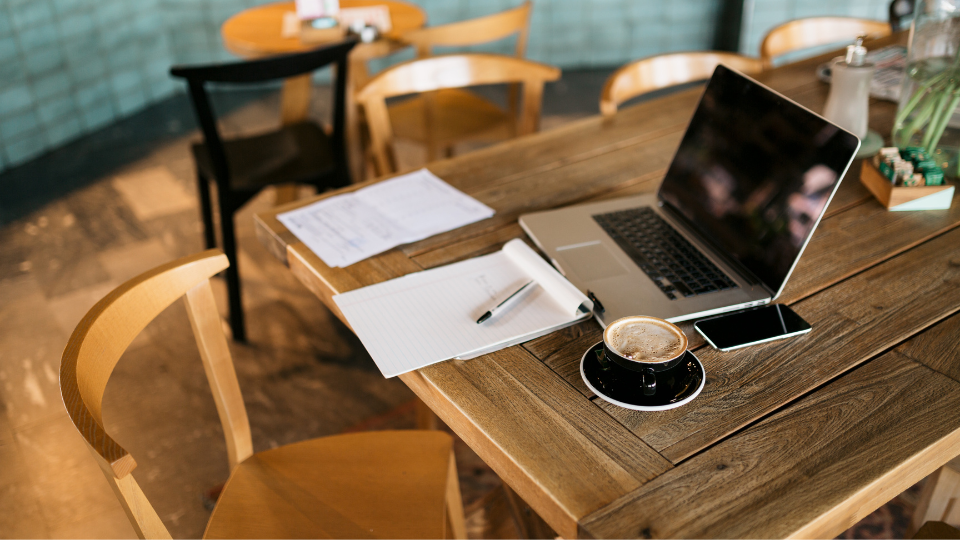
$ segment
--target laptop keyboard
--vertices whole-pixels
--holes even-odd
[[[649,207],[644,207],[591,216],[671,300],[722,290],[737,288],[736,284],[711,262],[701,254],[681,235],[677,232]]]

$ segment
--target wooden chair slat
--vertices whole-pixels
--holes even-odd
[[[515,49],[516,57],[524,56],[529,28],[529,20],[533,4],[528,0],[518,7],[495,14],[438,26],[422,28],[405,33],[400,39],[415,46],[421,58],[429,56],[434,46],[456,47],[476,45],[502,39],[517,34],[518,38]]]
[[[136,465],[134,458],[103,430],[102,401],[108,380],[123,352],[148,323],[179,298],[183,299],[225,435],[231,472],[207,528],[207,536],[220,538],[301,537],[439,537],[446,534],[465,539],[465,525],[451,437],[441,431],[401,431],[348,434],[304,441],[254,454],[249,423],[232,360],[209,278],[228,267],[228,257],[215,249],[168,263],[125,282],[93,307],[74,331],[63,355],[61,367],[61,392],[68,410],[140,538],[170,538],[170,534],[130,472]]]
[[[547,65],[502,55],[473,53],[433,57],[406,62],[383,71],[367,83],[357,94],[357,101],[363,106],[368,118],[373,158],[380,175],[396,171],[396,162],[392,148],[394,132],[385,100],[390,97],[487,84],[522,83],[524,97],[520,115],[520,133],[531,133],[538,128],[543,82],[559,79],[560,69]]]
[[[117,479],[126,476],[135,466],[133,458],[103,431],[102,400],[107,382],[121,355],[141,330],[161,312],[197,284],[225,269],[228,263],[226,257],[217,250],[209,250],[161,266],[130,280],[113,291],[95,305],[80,322],[69,340],[63,354],[60,372],[60,382],[66,408],[81,433],[97,454],[110,464]]]
[[[889,36],[891,31],[890,22],[849,17],[812,17],[789,21],[770,30],[761,42],[760,55],[766,69],[772,67],[773,59],[788,52],[835,43],[845,40],[853,41],[858,35],[866,35],[873,38]]]
[[[762,60],[733,53],[711,51],[701,52],[682,52],[653,56],[632,62],[620,68],[608,78],[601,92],[600,105],[601,112],[605,117],[615,114],[619,105],[630,99],[655,90],[690,82],[708,79],[718,64],[722,64],[748,75],[754,75],[763,70]]]

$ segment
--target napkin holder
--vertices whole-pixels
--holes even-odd
[[[346,29],[339,24],[339,20],[333,17],[325,17],[318,19],[301,21],[301,25],[299,35],[301,42],[309,44],[312,43],[330,43],[339,41],[345,38]]]
[[[955,187],[950,181],[938,186],[918,186],[910,187],[896,186],[873,165],[872,160],[867,159],[862,162],[860,181],[884,207],[891,211],[932,210],[939,209],[949,209],[952,203]]]

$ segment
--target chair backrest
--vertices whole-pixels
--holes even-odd
[[[250,427],[209,279],[229,265],[227,257],[219,250],[210,250],[168,263],[134,278],[112,291],[88,312],[71,335],[63,354],[60,370],[60,387],[64,403],[73,422],[88,444],[140,538],[171,538],[168,531],[130,473],[137,466],[133,457],[107,434],[103,426],[102,401],[107,383],[121,355],[146,325],[177,299],[183,297],[224,431],[231,470],[253,453]]]
[[[528,0],[518,7],[498,13],[468,20],[437,26],[418,29],[404,34],[402,40],[415,46],[419,59],[432,56],[432,46],[441,46],[456,47],[477,45],[499,40],[516,34],[515,56],[519,58],[524,56],[528,39],[530,14],[532,10],[532,2]]]
[[[846,40],[853,41],[858,35],[867,35],[871,37],[883,37],[891,34],[890,24],[884,21],[846,17],[814,17],[789,21],[770,30],[763,39],[760,52],[765,68],[771,68],[773,58],[789,52],[817,46],[831,44]]]
[[[748,57],[733,53],[704,51],[672,53],[650,57],[635,61],[620,68],[608,78],[601,92],[600,105],[601,113],[606,116],[615,114],[619,105],[628,100],[651,91],[685,83],[707,79],[711,76],[717,65],[721,64],[749,75],[758,74],[762,69],[761,59]]]
[[[892,32],[897,32],[901,30],[907,25],[908,27],[914,13],[914,0],[891,0],[888,7],[889,21]]]
[[[522,83],[522,106],[517,126],[517,136],[532,133],[538,130],[544,82],[559,79],[561,71],[555,67],[509,56],[475,53],[440,56],[405,62],[383,71],[366,84],[357,94],[357,101],[363,106],[367,116],[374,162],[381,174],[396,171],[396,162],[393,147],[393,136],[385,100],[390,97],[437,90],[491,84]]]
[[[338,164],[346,168],[345,123],[345,112],[348,54],[357,42],[354,38],[330,46],[301,53],[237,62],[190,66],[173,66],[170,70],[170,75],[187,80],[192,105],[210,157],[216,180],[221,188],[225,186],[230,173],[223,142],[218,129],[216,115],[211,105],[206,89],[206,83],[252,84],[285,79],[309,73],[335,63],[331,145]]]

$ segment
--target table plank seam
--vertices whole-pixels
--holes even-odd
[[[926,364],[921,360],[917,359],[905,354],[907,358],[922,365],[933,372],[944,376],[960,384],[960,377],[954,375],[939,369],[930,366]],[[944,322],[942,320],[937,322]]]
[[[960,226],[960,221],[957,221],[909,244],[905,244],[898,249],[890,252],[868,264],[860,267],[845,274],[824,285],[820,288],[801,296],[791,297],[784,303],[791,306],[797,304],[814,296],[822,293],[856,276],[881,265],[911,250],[931,241],[935,240],[941,236],[946,234]]]
[[[565,378],[531,352],[521,347],[521,351],[535,361],[539,362],[545,366],[551,372],[558,376],[557,377],[565,386],[569,387],[574,394],[581,395],[579,390],[575,387]],[[640,437],[624,426],[625,432],[636,438],[636,442],[643,446],[648,448],[652,451],[658,453],[647,443]],[[620,422],[600,407],[597,407],[601,413],[610,418],[613,422],[622,426]],[[526,385],[511,373],[507,372],[517,383],[526,388]],[[595,395],[587,398],[591,402],[598,397]],[[550,405],[537,396],[534,397],[546,405]],[[669,462],[665,457],[665,461]]]
[[[891,491],[891,497],[901,489],[908,487],[936,468],[928,455],[932,447],[948,443],[952,440],[957,440],[960,432],[960,424],[952,431],[941,435],[936,443],[911,455],[907,461],[919,465],[910,473],[914,476],[901,480],[897,490]],[[602,516],[611,514],[618,507],[626,507],[639,497],[639,493],[648,487],[642,487],[629,494],[624,495],[612,503],[605,509],[592,514],[581,520],[581,534],[590,532],[586,529],[602,520]],[[833,515],[835,508],[820,515],[812,521],[790,535],[796,537],[833,537],[836,533],[824,536],[821,528],[837,523]],[[875,486],[883,481],[882,477],[900,474],[897,470],[903,467],[903,463],[887,470],[880,477],[874,478],[868,483],[860,487],[858,491],[866,497],[875,499],[884,492],[880,489]],[[908,357],[897,351],[887,351],[883,356],[889,356],[888,360],[895,358],[904,365],[903,370],[913,370],[917,372],[928,372],[933,370],[912,358]],[[864,506],[864,501],[859,502],[857,508],[860,514],[866,514],[883,504],[883,500],[872,500],[873,505]],[[947,384],[957,386],[958,382],[950,378],[944,378]],[[960,453],[960,445],[954,443],[953,447]],[[670,474],[678,473],[682,469],[674,468]],[[850,524],[839,524],[844,528]],[[848,376],[854,371],[850,369]],[[925,377],[916,377],[921,380]],[[813,401],[818,401],[814,396]]]
[[[506,175],[495,180],[488,181],[485,185],[489,187],[497,187],[524,180],[529,177],[541,174],[603,156],[603,155],[665,137],[686,130],[687,122],[674,124],[599,147],[583,152],[566,156],[532,168]],[[482,152],[488,149],[492,151],[498,150],[498,147],[510,145],[510,140],[475,152]],[[430,165],[439,164],[458,158],[454,157],[434,162]]]
[[[762,415],[755,418],[720,438],[710,445],[705,447],[700,450],[678,460],[670,460],[676,467],[705,452],[729,439],[770,418],[789,408],[795,404],[818,392],[838,380],[868,365],[875,360],[893,352],[904,344],[920,335],[927,330],[960,312],[959,308],[945,314],[940,318],[931,320],[928,324],[918,329],[914,334],[907,336],[870,356],[862,361],[828,379],[824,380],[821,384],[808,390]],[[911,361],[919,364],[935,372],[939,372],[908,356],[898,353]],[[940,373],[951,380],[960,383],[956,378]],[[661,455],[673,445],[669,445],[660,450]]]
[[[875,200],[872,196],[866,195],[864,197],[848,202],[846,205],[835,208],[828,207],[822,219],[825,220],[843,213],[857,207]],[[851,166],[851,171],[848,171],[848,175],[852,172],[853,166]]]

